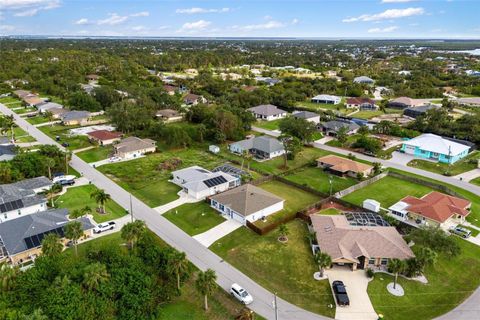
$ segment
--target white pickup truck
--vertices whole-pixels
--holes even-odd
[[[53,179],[53,183],[55,184],[66,185],[73,185],[75,182],[76,176],[72,175],[61,175],[63,176],[58,176]]]

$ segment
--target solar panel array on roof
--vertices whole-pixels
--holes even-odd
[[[0,204],[0,211],[1,213],[8,212],[10,211],[19,209],[24,207],[23,201],[21,199],[17,200]]]
[[[25,238],[24,239],[27,249],[35,248],[41,246],[42,241],[46,235],[50,234],[51,233],[55,233],[59,235],[62,239],[64,236],[64,232],[63,227],[59,227],[59,228],[38,234]]]
[[[219,171],[238,177],[240,177],[244,175],[250,175],[250,174],[243,170],[241,170],[241,169],[228,164],[224,164],[220,166],[213,169],[213,172],[219,172]]]
[[[211,178],[203,181],[203,182],[206,186],[210,188],[227,182],[227,181],[223,176],[219,176],[217,177]]]
[[[345,215],[350,225],[357,226],[389,226],[389,223],[384,220],[380,215],[374,213],[366,212],[347,212],[349,213],[345,213]]]

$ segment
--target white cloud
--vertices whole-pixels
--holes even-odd
[[[374,14],[366,14],[356,17],[347,18],[342,20],[344,22],[371,21],[374,21],[403,18],[420,15],[422,15],[425,13],[424,9],[419,7],[419,8],[394,9],[390,9],[380,13]]]
[[[136,13],[129,15],[132,17],[146,17],[150,15],[151,14],[147,11],[144,11]]]
[[[12,31],[16,28],[14,26],[10,25],[0,25],[0,31]]]
[[[292,26],[293,25],[296,25],[300,22],[299,19],[295,18],[291,21]]]
[[[139,26],[135,26],[131,28],[134,31],[141,32],[139,31],[144,31],[148,30],[148,28],[144,26],[140,25]]]
[[[117,25],[127,21],[128,17],[129,16],[121,16],[116,13],[111,13],[108,18],[100,20],[98,20],[97,24],[100,25]]]
[[[369,33],[389,33],[394,31],[398,29],[398,26],[389,26],[391,27],[379,28],[372,28],[367,31]]]
[[[419,0],[382,0],[381,3],[405,3],[417,1]]]
[[[79,25],[86,25],[92,23],[86,18],[82,18],[74,22],[74,24]]]
[[[201,31],[204,31],[207,27],[211,25],[211,21],[200,20],[199,21],[191,22],[184,23],[180,29],[176,32],[183,33],[193,33]]]
[[[40,9],[36,8],[32,9],[31,9],[23,11],[18,12],[14,14],[14,16],[19,17],[30,17],[36,15]]]
[[[196,7],[191,7],[193,8],[176,9],[176,11],[175,12],[179,14],[193,14],[212,13],[226,13],[231,11],[231,9],[226,7],[225,8],[215,9],[211,9]]]
[[[262,24],[256,24],[240,26],[234,26],[231,28],[244,31],[262,30],[266,30],[280,28],[285,26],[285,24],[281,22],[272,20]]]
[[[0,8],[3,10],[10,10],[14,12],[13,16],[20,17],[30,17],[36,15],[39,11],[44,10],[48,10],[60,7],[60,0],[0,0]]]

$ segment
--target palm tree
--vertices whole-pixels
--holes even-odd
[[[78,241],[84,234],[81,222],[77,221],[75,221],[68,223],[65,227],[65,236],[66,238],[71,240],[73,244],[75,251],[75,255],[78,256],[77,245]]]
[[[420,271],[423,272],[426,265],[431,265],[435,264],[436,261],[438,256],[436,252],[431,249],[427,247],[422,247],[418,252],[416,258],[418,261],[420,265]]]
[[[253,311],[247,308],[243,308],[240,312],[239,315],[236,316],[235,320],[254,320],[255,315]]]
[[[389,262],[388,267],[391,272],[394,273],[394,284],[393,289],[396,289],[396,286],[398,278],[398,274],[404,271],[406,266],[404,261],[399,259],[391,259]]]
[[[53,185],[52,186],[49,190],[48,188],[47,194],[47,198],[51,199],[50,200],[50,205],[53,209],[54,205],[54,197],[56,193],[56,187],[57,186]]]
[[[309,232],[306,236],[306,239],[310,242],[308,243],[313,244],[316,240],[316,232]]]
[[[46,158],[45,161],[45,165],[47,166],[48,172],[48,176],[50,180],[52,179],[52,175],[51,170],[56,164],[55,160],[52,158]]]
[[[50,257],[56,256],[60,254],[62,251],[64,246],[63,245],[59,236],[55,233],[50,233],[44,237],[42,241],[42,252],[45,256]]]
[[[324,269],[332,264],[332,260],[330,256],[326,253],[321,252],[317,252],[314,256],[314,260],[317,265],[318,265],[320,273],[320,277],[323,277],[324,275]]]
[[[216,281],[217,277],[214,270],[208,268],[205,272],[199,271],[197,279],[195,284],[198,291],[198,292],[204,296],[204,306],[205,310],[208,310],[208,296],[211,296],[213,294],[217,287]]]
[[[48,121],[49,122],[51,122],[51,126],[53,127],[54,116],[52,112],[50,111],[45,111],[44,116]]]
[[[1,262],[0,265],[0,283],[1,289],[5,291],[9,291],[10,289],[11,283],[16,277],[19,273],[19,268],[15,266],[11,266],[9,265],[5,262]]]
[[[87,289],[92,290],[97,290],[100,285],[108,280],[110,276],[105,265],[98,262],[96,262],[86,266],[84,271],[83,278],[83,284]]]
[[[4,125],[5,131],[8,131],[8,129],[11,133],[11,137],[13,143],[15,141],[14,132],[13,127],[14,129],[15,124],[15,120],[13,115],[9,115],[4,117]]]
[[[285,224],[281,224],[279,227],[279,231],[281,240],[285,240],[284,241],[288,240],[287,235],[288,237],[289,231],[288,226]]]
[[[123,226],[121,230],[121,237],[126,241],[129,243],[129,247],[133,250],[134,246],[134,244],[138,239],[145,231],[145,226],[146,228],[144,221],[138,220],[136,220],[136,221],[128,223]]]
[[[101,211],[101,213],[106,213],[105,208],[105,203],[112,198],[111,197],[111,196],[101,189],[96,189],[96,190],[92,192],[90,196],[94,199],[99,206],[99,208]]]
[[[86,215],[91,214],[92,210],[88,205],[80,209],[76,209],[72,211],[69,216],[71,220],[72,219],[77,219]]]
[[[177,289],[180,290],[180,278],[181,274],[186,274],[189,270],[189,263],[184,252],[180,252],[175,250],[171,254],[169,258],[167,267],[170,272],[176,275],[177,281]]]

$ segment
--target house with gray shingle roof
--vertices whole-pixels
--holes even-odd
[[[315,124],[318,124],[320,121],[320,115],[316,113],[308,111],[294,111],[292,114],[292,116],[298,119],[304,119]]]
[[[123,159],[130,159],[139,157],[144,155],[148,153],[154,153],[156,150],[156,141],[149,139],[142,139],[137,137],[128,137],[121,140],[118,144],[114,145],[114,155]]]
[[[247,110],[253,114],[256,119],[267,121],[270,121],[283,118],[287,116],[287,112],[281,109],[274,105],[270,104],[265,104],[267,105],[261,105],[254,107],[248,108]]]
[[[211,207],[218,211],[227,218],[233,219],[245,225],[247,221],[252,222],[266,217],[283,209],[285,200],[265,190],[250,184],[246,184],[211,197],[210,200]]]
[[[255,158],[264,160],[267,159],[271,159],[283,155],[285,151],[283,144],[276,139],[268,136],[260,136],[252,138],[243,140],[233,143],[229,145],[229,149],[232,153],[239,154],[243,154],[247,152],[255,156]]]
[[[77,111],[73,110],[65,113],[60,116],[61,120],[64,125],[83,125],[87,124],[91,116],[90,112],[86,111]]]
[[[347,121],[336,120],[332,120],[324,123],[321,123],[316,127],[320,130],[327,136],[336,136],[339,131],[343,128],[345,128],[346,132],[348,135],[355,134],[358,130],[360,127],[359,125],[353,122]]]

